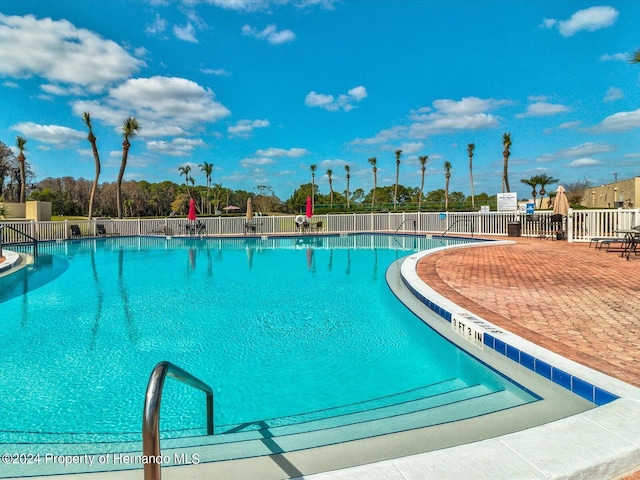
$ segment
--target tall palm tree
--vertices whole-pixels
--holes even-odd
[[[547,174],[543,174],[536,176],[537,182],[541,185],[540,192],[540,201],[539,208],[542,208],[542,203],[544,196],[547,192],[545,191],[545,187],[550,184],[558,183],[558,179],[551,177]]]
[[[122,146],[123,148],[121,164],[117,179],[116,187],[117,191],[116,202],[117,200],[117,213],[119,219],[123,218],[122,185],[122,182],[127,162],[129,150],[131,145],[130,140],[136,136],[141,127],[135,117],[127,117],[123,122],[122,128],[123,138]]]
[[[445,185],[445,211],[448,211],[449,189],[449,185],[451,174],[451,170],[452,166],[450,162],[449,161],[445,161],[443,165],[445,172],[445,176],[446,180]]]
[[[528,185],[532,187],[532,193],[533,203],[535,207],[536,202],[537,190],[536,190],[539,183],[538,176],[533,176],[528,179],[520,179],[521,183]]]
[[[377,185],[377,159],[376,157],[372,157],[368,159],[368,161],[372,166],[373,173],[374,177],[374,184],[372,196],[372,202],[371,207],[372,211],[373,211],[375,203],[375,197]]]
[[[472,143],[468,143],[467,151],[469,158],[469,162],[470,182],[471,192],[472,208],[475,208],[474,188],[473,175],[473,157],[475,146],[476,145]]]
[[[630,62],[635,64],[636,63],[640,63],[640,49],[637,49],[632,55]]]
[[[330,191],[330,208],[332,208],[333,204],[333,195],[332,180],[332,176],[333,172],[332,169],[328,169],[326,173],[327,173],[329,183]]]
[[[205,163],[199,165],[200,169],[205,173],[206,179],[207,191],[206,195],[207,201],[207,211],[210,215],[211,211],[210,196],[211,181],[211,177],[213,166],[214,165],[207,162],[203,162]]]
[[[20,192],[19,203],[25,203],[26,199],[26,158],[24,154],[25,149],[25,145],[27,141],[25,138],[18,135],[16,138],[17,146],[19,153],[16,158],[19,163],[20,187]]]
[[[503,178],[502,187],[503,185],[502,193],[506,192],[510,192],[508,177],[508,164],[510,153],[510,149],[512,144],[511,139],[510,133],[503,133],[503,161],[504,159],[503,168]]]
[[[402,150],[397,150],[395,151],[396,163],[396,179],[394,193],[394,211],[396,210],[397,206],[397,201],[398,189],[399,179],[400,157],[402,153]]]
[[[95,175],[91,190],[89,203],[88,218],[92,220],[94,201],[97,190],[101,168],[99,155],[97,147],[96,138],[92,130],[92,126],[90,114],[89,112],[83,112],[83,119],[88,128],[88,132],[87,140],[90,142],[93,154],[95,166]]]
[[[420,155],[419,160],[421,167],[421,183],[418,201],[418,211],[422,210],[421,209],[421,204],[423,196],[424,186],[425,173],[426,169],[426,165],[428,158],[427,154],[426,156],[421,156]]]
[[[190,165],[186,164],[186,165],[178,167],[179,172],[181,177],[183,174],[185,177],[185,183],[187,190],[188,197],[191,198],[191,194],[189,188],[189,184],[188,186],[190,175],[191,169]]]
[[[349,198],[350,190],[349,192],[350,184],[350,168],[349,164],[344,166],[346,173],[346,178],[347,182],[346,191],[347,209],[349,209]]]
[[[312,204],[312,211],[315,211],[315,201],[314,203],[315,197],[315,173],[317,169],[317,165],[313,164],[310,167],[312,178],[312,190],[311,194]]]

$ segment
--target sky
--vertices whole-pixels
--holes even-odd
[[[508,181],[519,198],[530,196],[530,188],[519,180],[546,173],[565,184],[583,179],[597,185],[640,175],[640,66],[628,60],[640,48],[639,1],[467,0],[1,0],[0,11],[0,141],[14,148],[17,134],[27,139],[25,155],[38,181],[51,177],[95,178],[95,168],[82,113],[90,113],[103,167],[99,182],[115,182],[122,154],[122,122],[134,116],[142,127],[132,142],[124,180],[185,182],[178,169],[189,164],[197,186],[207,184],[199,165],[213,163],[212,181],[234,190],[254,191],[258,185],[268,185],[284,201],[301,185],[311,182],[310,165],[317,165],[315,181],[323,195],[329,193],[327,170],[332,169],[334,191],[346,190],[345,164],[351,168],[350,190],[373,188],[373,174],[368,158],[377,157],[378,186],[394,185],[396,172],[395,150],[401,150],[400,185],[420,187],[420,156],[428,156],[424,191],[445,188],[444,161],[452,163],[450,190],[471,194],[467,145],[474,143],[473,170],[474,192],[492,195],[502,190],[502,136],[509,131],[512,142]]]

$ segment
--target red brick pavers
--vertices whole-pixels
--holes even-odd
[[[629,262],[618,253],[609,253],[591,248],[587,244],[517,237],[515,245],[453,249],[424,257],[418,264],[418,276],[432,288],[452,301],[495,324],[541,346],[582,364],[640,388],[640,256],[631,256]],[[640,480],[640,471],[636,471],[624,480]]]
[[[452,301],[499,326],[563,356],[640,388],[640,255],[627,261],[618,254],[589,248],[588,244],[544,239],[517,237],[515,245],[495,246],[455,249],[427,256],[418,264],[418,275],[432,288]]]

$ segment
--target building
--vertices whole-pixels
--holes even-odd
[[[636,177],[598,186],[593,186],[587,189],[580,205],[590,208],[635,208],[640,206],[640,175]]]

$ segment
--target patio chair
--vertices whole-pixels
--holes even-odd
[[[319,221],[312,225],[312,230],[317,232],[322,230],[323,228],[323,222],[321,221]]]
[[[550,216],[550,221],[552,232],[552,239],[561,240],[566,239],[566,231],[564,225],[564,216],[560,214],[555,214]]]
[[[248,232],[250,234],[255,234],[256,232],[256,224],[248,222],[246,222],[245,225],[245,236]]]
[[[111,236],[118,235],[118,233],[111,233],[107,232],[105,227],[104,224],[96,224],[96,230],[98,235],[101,236]]]
[[[74,224],[73,223],[70,227],[72,237],[81,237],[82,235],[81,231],[78,225]]]
[[[540,239],[544,238],[545,236],[544,230],[541,226],[541,219],[539,214],[530,214],[526,216],[526,221],[528,225],[529,236],[535,233],[536,236]]]

